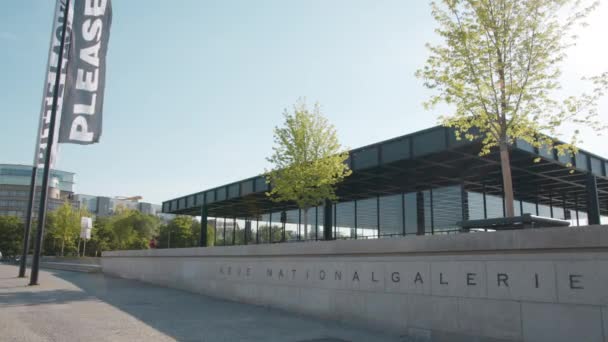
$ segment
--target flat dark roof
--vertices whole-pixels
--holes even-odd
[[[422,190],[456,184],[464,184],[466,190],[501,195],[502,181],[498,151],[479,157],[480,143],[456,139],[453,129],[440,126],[431,128],[351,150],[347,161],[354,173],[336,187],[340,202],[383,195]],[[608,160],[594,154],[581,150],[574,156],[559,156],[553,151],[540,150],[523,141],[517,141],[512,150],[511,159],[515,197],[520,200],[534,200],[540,203],[554,202],[567,207],[584,206],[586,189],[586,174],[590,172],[597,176],[597,184],[602,212],[608,212]],[[264,193],[269,189],[262,174],[250,178],[165,201],[162,207],[165,213],[192,215],[200,215],[203,204],[207,205],[210,217],[252,217],[264,213],[295,208],[291,203],[273,203]],[[566,163],[572,163],[575,168],[567,168]],[[539,156],[541,162],[533,162]]]

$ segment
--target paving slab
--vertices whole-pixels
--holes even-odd
[[[406,341],[403,337],[367,330],[347,323],[317,319],[264,307],[222,300],[178,290],[151,285],[136,281],[111,277],[101,273],[85,273],[56,270],[42,270],[39,275],[40,286],[27,286],[29,280],[16,277],[18,270],[16,266],[0,264],[0,341],[229,341],[284,341],[288,342],[325,341],[355,342],[362,341]]]

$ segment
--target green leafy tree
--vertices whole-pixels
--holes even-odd
[[[156,217],[152,215],[144,214],[138,211],[122,208],[120,208],[114,216],[110,218],[110,224],[115,240],[113,244],[115,249],[145,249],[149,248],[149,242],[157,235],[160,224],[160,220]]]
[[[195,247],[199,246],[200,240],[201,222],[193,219],[193,222],[191,227],[192,231],[191,238],[192,238],[191,247]],[[214,246],[215,232],[212,225],[208,224],[207,227],[207,247]]]
[[[161,227],[159,239],[159,248],[181,248],[198,246],[198,242],[197,238],[201,232],[196,232],[197,228],[200,231],[200,224],[190,216],[182,216],[180,215],[168,222],[168,224]]]
[[[207,247],[211,247],[215,245],[215,231],[214,227],[210,224],[208,224],[207,227]],[[199,230],[199,234],[200,236],[200,232]]]
[[[590,78],[592,91],[560,101],[554,95],[559,88],[560,65],[566,56],[566,52],[576,38],[572,33],[573,28],[584,21],[585,17],[597,7],[599,1],[571,0],[443,0],[431,2],[432,14],[439,26],[436,31],[443,39],[443,44],[429,45],[430,55],[423,69],[417,71],[417,76],[423,79],[425,86],[436,92],[425,104],[430,109],[440,102],[455,107],[455,113],[440,118],[444,125],[455,128],[458,138],[482,141],[481,155],[487,154],[495,147],[499,148],[507,217],[514,216],[512,182],[510,162],[510,147],[516,139],[521,139],[537,147],[556,149],[558,154],[575,153],[580,139],[577,129],[567,144],[554,141],[549,137],[559,137],[558,130],[566,123],[584,126],[599,131],[605,128],[597,119],[597,102],[608,86],[608,73]]]
[[[86,251],[88,255],[97,257],[101,256],[101,252],[115,249],[115,239],[110,222],[110,219],[105,217],[97,217],[94,222],[94,226],[91,233],[91,240],[87,244],[87,249]]]
[[[0,251],[4,257],[20,255],[21,254],[23,234],[23,224],[20,218],[13,216],[0,216]]]
[[[86,213],[74,209],[70,203],[66,201],[66,202],[56,209],[48,214],[48,235],[60,243],[60,256],[64,256],[66,247],[70,250],[76,251],[76,242],[80,233],[80,223],[81,217]]]
[[[345,162],[349,154],[343,150],[339,142],[335,129],[322,114],[319,105],[315,104],[313,108],[309,109],[303,100],[299,100],[291,112],[284,110],[284,122],[282,127],[274,127],[274,144],[272,156],[267,159],[272,165],[272,170],[266,173],[266,180],[270,185],[270,191],[266,194],[275,202],[294,202],[304,213],[304,235],[308,237],[308,209],[322,204],[325,199],[336,201],[335,186],[351,173]]]
[[[199,246],[200,240],[201,223],[190,216],[177,216],[165,225],[161,226],[158,241],[158,248],[176,248],[195,247]],[[207,229],[207,246],[214,246],[215,233],[213,226],[208,224]]]

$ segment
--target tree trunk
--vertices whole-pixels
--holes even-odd
[[[65,241],[66,240],[62,239],[61,244],[61,254],[62,258],[64,255],[64,251]]]
[[[303,209],[304,217],[304,240],[308,239],[308,208],[304,208],[306,209]]]
[[[509,148],[507,143],[503,142],[500,145],[501,171],[503,180],[503,187],[504,195],[505,211],[506,217],[514,217],[514,195],[512,181],[511,168],[510,163]]]

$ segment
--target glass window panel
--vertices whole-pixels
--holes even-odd
[[[376,166],[378,165],[378,147],[371,147],[366,149],[353,152],[354,164],[354,169],[358,170]]]
[[[281,212],[273,212],[271,217],[272,237],[271,235],[272,241],[273,242],[280,242],[282,241],[283,233],[283,225],[281,221]]]
[[[178,201],[178,209],[184,209],[186,207],[185,198],[180,198]]]
[[[499,218],[504,217],[503,204],[503,202],[502,197],[493,195],[486,194],[486,203],[487,217],[488,219],[493,218]]]
[[[560,219],[565,219],[565,213],[564,208],[558,206],[554,206],[553,209],[553,218]]]
[[[243,218],[237,218],[236,220],[236,224],[234,228],[235,242],[236,245],[244,245],[245,243],[245,236],[246,220]]]
[[[406,138],[384,143],[381,148],[382,154],[382,163],[388,163],[400,160],[408,159],[410,156],[410,140]]]
[[[377,238],[378,228],[378,212],[377,208],[378,204],[376,197],[362,200],[358,200],[356,205],[357,225],[357,238]]]
[[[434,232],[458,230],[460,228],[457,224],[458,221],[462,221],[462,211],[461,186],[458,185],[454,186],[450,186],[433,189],[433,216]]]
[[[248,236],[247,243],[250,244],[257,244],[257,240],[258,222],[256,217],[252,218],[247,222],[246,223],[246,231],[248,232]]]
[[[379,214],[380,224],[380,236],[394,236],[403,234],[403,215],[402,194],[397,194],[399,195],[383,196],[379,198],[379,206],[380,210]]]
[[[529,214],[536,215],[536,205],[533,203],[524,201],[522,202],[523,208],[523,213],[521,214]]]
[[[204,203],[204,193],[199,193],[201,194],[197,194],[196,201],[196,205],[203,205]]]
[[[267,243],[271,240],[269,240],[270,234],[270,214],[262,214],[258,224],[258,233],[259,243]]]
[[[292,241],[298,239],[299,217],[299,210],[297,209],[286,211],[286,216],[285,237],[286,241]]]
[[[424,221],[425,233],[427,234],[432,232],[433,222],[431,212],[432,214],[431,205],[431,191],[427,190],[421,192],[423,197],[424,217]]]
[[[468,208],[468,216],[469,220],[473,220],[484,219],[484,213],[483,194],[476,192],[467,192]]]
[[[213,217],[212,222],[215,232],[215,246],[219,246],[223,245],[224,238],[223,234],[224,220],[223,218],[214,218]]]
[[[513,201],[514,211],[514,215],[517,216],[521,216],[521,207],[520,202],[519,200],[515,200]]]
[[[404,206],[405,214],[405,222],[406,234],[417,234],[418,226],[417,200],[417,194],[414,192],[411,193],[407,193],[403,196],[405,196],[405,208]]]
[[[546,217],[551,217],[551,210],[549,205],[539,204],[538,208],[539,214],[539,216]]]
[[[445,132],[443,128],[437,128],[424,133],[415,135],[413,139],[413,150],[414,156],[419,156],[427,154],[444,150],[446,145],[445,138]]]
[[[316,207],[312,207],[301,211],[300,226],[300,240],[314,240],[316,235],[315,236],[316,222]]]
[[[584,226],[588,225],[588,217],[587,213],[583,211],[579,211],[578,214],[578,226]]]
[[[226,218],[225,221],[225,228],[224,239],[225,245],[233,245],[235,238],[234,234],[235,230],[235,220],[232,218]]]
[[[336,228],[336,238],[355,238],[354,211],[354,202],[352,201],[350,202],[343,202],[336,204],[336,218],[335,222]]]

